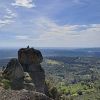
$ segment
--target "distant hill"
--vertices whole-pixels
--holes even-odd
[[[72,57],[78,57],[76,56],[83,57],[100,57],[100,48],[84,48],[80,49],[82,48],[78,49],[70,49],[66,48],[68,49],[64,48],[52,48],[54,49],[50,48],[52,49],[49,48],[47,49],[41,49],[42,54],[45,56],[59,56]]]
[[[87,57],[90,56],[88,57],[92,57],[97,56],[95,57],[100,57],[100,48],[84,48],[76,49],[62,48],[43,48],[39,50],[42,52],[43,56],[58,56],[73,57],[79,56],[83,57],[81,56],[85,57],[83,56]],[[17,56],[17,49],[0,49],[0,59],[11,58],[16,58]]]

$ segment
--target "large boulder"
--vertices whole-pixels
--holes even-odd
[[[6,68],[3,73],[4,76],[10,80],[18,79],[19,78],[23,78],[24,76],[24,72],[23,68],[19,62],[16,58],[12,58],[14,59],[11,59],[8,63]]]
[[[29,65],[36,64],[40,64],[43,60],[43,59],[42,55],[40,51],[33,48],[23,48],[19,50],[18,53],[18,59],[21,64],[22,65],[25,72],[28,72],[29,70]],[[35,69],[35,67],[32,68]],[[40,66],[40,68],[41,68],[41,67]]]
[[[11,88],[15,90],[25,89],[30,90],[35,90],[35,88],[34,83],[33,83],[31,78],[29,74],[26,72],[24,72],[23,68],[17,59],[11,59],[8,63],[6,68],[3,73],[4,78],[5,78],[11,81]]]
[[[44,68],[42,68],[40,63],[43,61],[43,57],[40,51],[33,48],[28,48],[30,47],[26,48],[23,48],[18,51],[18,59],[24,70],[24,71],[29,73],[31,77],[33,82],[35,85],[36,91],[39,92],[45,93],[45,73],[43,69]]]
[[[23,88],[24,76],[24,72],[23,68],[17,59],[15,58],[16,59],[11,59],[8,63],[6,68],[3,73],[3,75],[5,78],[10,80],[12,84],[12,86],[11,84],[12,89],[22,89]]]

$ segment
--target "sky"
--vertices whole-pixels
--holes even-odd
[[[83,48],[100,47],[100,0],[0,0],[0,48],[5,48],[5,47],[9,48],[20,47],[25,47],[29,45],[33,47],[60,47]]]

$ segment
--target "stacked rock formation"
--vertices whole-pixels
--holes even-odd
[[[18,53],[18,59],[24,70],[24,72],[28,72],[30,75],[34,84],[35,84],[36,91],[44,93],[45,85],[45,74],[43,69],[42,68],[40,63],[44,60],[43,59],[42,55],[40,51],[33,48],[23,48],[19,50]]]
[[[45,73],[42,67],[41,68],[41,63],[43,60],[43,59],[42,55],[40,51],[33,48],[32,48],[26,47],[28,48],[23,48],[18,51],[18,60],[16,59],[11,59],[6,68],[4,71],[3,75],[9,79],[10,80],[11,80],[13,85],[11,86],[15,89],[22,89],[24,85],[23,85],[25,80],[26,80],[26,83],[25,84],[28,85],[30,84],[27,84],[28,81],[27,78],[25,79],[25,75],[31,78],[32,79],[32,83],[34,83],[35,88],[37,92],[45,93],[45,86],[46,88],[45,81]]]

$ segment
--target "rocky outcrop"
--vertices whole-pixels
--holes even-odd
[[[18,59],[24,70],[24,71],[29,73],[31,77],[33,82],[35,85],[36,91],[40,92],[45,93],[45,73],[41,66],[41,64],[40,64],[43,60],[43,59],[42,55],[40,51],[33,48],[28,48],[30,47],[26,48],[23,48],[18,51]]]
[[[11,59],[7,65],[6,69],[4,70],[3,75],[5,78],[10,80],[11,81],[11,85],[12,89],[20,89],[24,88],[23,82],[24,80],[24,71],[21,65],[17,59]]]
[[[6,68],[3,73],[4,76],[9,79],[12,80],[20,78],[23,78],[24,76],[24,71],[21,65],[17,59],[15,58],[13,59],[11,59],[8,63]]]
[[[23,67],[24,71],[27,72],[34,70],[38,70],[41,69],[41,66],[35,67],[30,68],[29,66],[33,64],[37,65],[41,65],[40,64],[43,60],[43,59],[42,55],[40,51],[33,48],[23,48],[19,50],[18,53],[18,59],[20,63]],[[39,68],[38,69],[38,67],[39,67]]]
[[[30,73],[24,72],[23,68],[17,59],[11,59],[8,63],[6,68],[3,73],[4,78],[5,78],[9,80],[10,80],[11,84],[11,88],[15,90],[25,89],[30,90],[35,90],[35,87],[33,81],[32,83],[32,79],[29,74]]]
[[[11,81],[12,85],[12,89],[16,89],[17,90],[22,89],[33,90],[37,90],[35,91],[40,92],[46,94],[47,94],[48,91],[46,90],[48,90],[46,85],[45,82],[45,73],[42,67],[41,68],[41,63],[43,60],[43,59],[42,55],[40,51],[33,48],[29,48],[29,47],[27,48],[23,48],[18,51],[18,60],[16,59],[11,59],[7,65],[7,66],[3,73],[3,76]]]
[[[13,90],[6,90],[2,89],[1,91],[0,89],[0,100],[53,100],[51,99],[47,96],[44,94],[38,92],[32,91],[22,90],[18,91],[17,89],[17,91]]]

